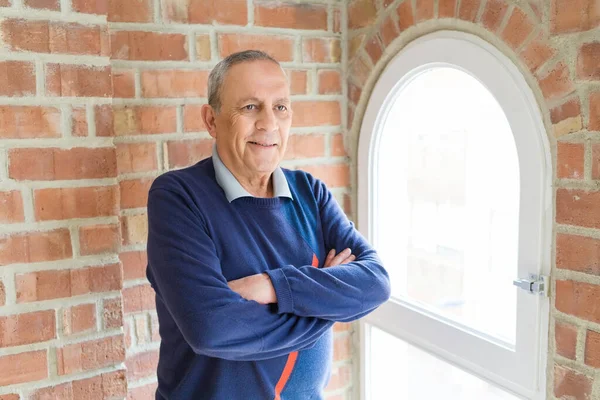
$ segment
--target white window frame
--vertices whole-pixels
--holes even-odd
[[[390,61],[376,83],[368,103],[360,130],[358,157],[358,227],[364,236],[373,241],[373,225],[377,218],[377,211],[374,207],[377,181],[375,154],[385,115],[408,78],[421,71],[437,66],[452,66],[471,74],[490,90],[504,111],[514,134],[519,161],[521,185],[520,212],[534,214],[533,224],[520,222],[519,250],[528,245],[533,249],[525,256],[519,251],[519,274],[523,274],[523,265],[532,273],[549,276],[551,268],[552,210],[552,162],[549,142],[536,99],[524,76],[511,60],[495,47],[473,34],[455,31],[439,31],[424,36],[410,43]],[[517,309],[517,345],[512,355],[490,337],[435,315],[427,315],[421,310],[411,309],[410,303],[392,299],[360,322],[361,362],[360,383],[361,400],[380,400],[369,398],[369,326],[375,326],[453,365],[525,399],[541,400],[546,398],[546,371],[548,346],[549,298],[518,291],[518,305],[524,298],[527,303],[527,312]],[[526,185],[535,187],[531,196],[523,196]]]

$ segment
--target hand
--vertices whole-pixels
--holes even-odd
[[[324,264],[324,268],[326,268],[334,266],[351,262],[355,260],[355,255],[351,254],[351,249],[347,248],[335,256],[335,249],[331,249],[327,256]]]
[[[257,274],[234,280],[228,282],[230,289],[239,294],[246,300],[252,300],[264,305],[272,303],[277,303],[277,297],[271,281],[267,274],[263,273],[264,274]]]

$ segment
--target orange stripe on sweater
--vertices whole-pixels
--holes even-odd
[[[314,267],[318,267],[319,265],[319,261],[316,255],[317,254],[313,254],[312,265]]]
[[[290,377],[298,356],[298,351],[289,354],[288,358],[281,376],[275,388],[275,396],[274,400],[281,400],[280,396],[283,389],[288,381]]]

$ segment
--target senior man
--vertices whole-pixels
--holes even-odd
[[[216,400],[320,399],[329,379],[332,356],[332,325],[337,321],[352,321],[372,311],[390,297],[389,278],[376,253],[348,220],[323,182],[304,172],[279,168],[285,152],[292,118],[288,81],[278,62],[261,51],[245,51],[233,54],[218,63],[210,73],[208,85],[209,104],[202,107],[202,117],[209,134],[217,140],[211,156],[186,169],[167,172],[156,179],[150,189],[148,203],[148,278],[156,292],[156,302],[161,338],[156,399]]]

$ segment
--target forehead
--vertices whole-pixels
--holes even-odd
[[[225,76],[222,89],[222,102],[233,101],[247,97],[255,97],[261,99],[289,97],[288,81],[280,66],[273,62],[266,60],[261,60],[257,61],[244,62],[231,67]]]

